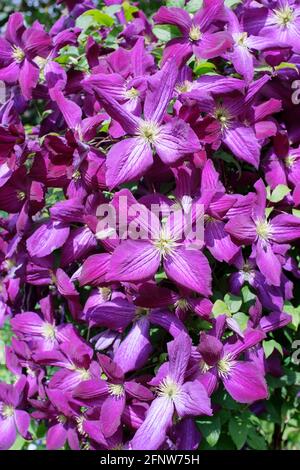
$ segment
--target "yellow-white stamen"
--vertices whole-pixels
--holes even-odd
[[[178,396],[180,392],[180,386],[176,383],[168,376],[159,384],[159,386],[157,390],[157,395],[161,397],[166,397],[172,400]]]

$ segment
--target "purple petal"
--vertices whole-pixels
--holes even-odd
[[[182,331],[172,342],[168,343],[169,369],[169,373],[172,378],[176,383],[180,384],[184,382],[184,378],[191,353],[191,347],[192,343],[190,338],[188,334]]]
[[[270,244],[263,241],[259,240],[256,246],[256,261],[259,268],[261,272],[266,278],[267,282],[275,286],[280,286],[281,282],[281,274],[282,270],[280,262],[278,258],[274,253]]]
[[[258,168],[260,159],[260,146],[257,140],[254,132],[252,128],[244,126],[240,124],[234,124],[225,132],[223,139],[224,142],[234,154],[238,158],[251,164],[256,168]]]
[[[193,290],[205,296],[211,295],[211,270],[208,262],[205,256],[200,251],[192,250],[188,250],[183,247],[179,247],[171,254],[166,257],[163,262],[165,271],[168,277],[180,285]]]
[[[186,11],[181,8],[173,7],[168,8],[163,6],[158,11],[154,16],[153,19],[157,24],[170,24],[178,27],[180,31],[184,34],[188,34],[191,24],[191,19],[189,15]]]
[[[50,427],[50,428],[47,433],[46,440],[46,445],[48,450],[57,450],[63,447],[66,441],[67,437],[67,431],[65,427],[61,424],[60,423]]]
[[[133,450],[157,450],[165,440],[166,432],[171,423],[174,410],[174,405],[170,399],[163,397],[159,397],[153,401],[148,411],[145,419],[143,423],[137,431],[130,443],[130,448]]]
[[[243,362],[237,361],[232,367],[229,375],[223,379],[224,386],[228,393],[239,403],[252,403],[258,400],[262,400],[268,397],[268,391],[266,383],[261,371],[257,366],[250,362],[246,361]]]
[[[121,183],[131,181],[140,177],[152,166],[153,162],[152,150],[148,142],[144,141],[140,138],[128,138],[114,145],[107,154],[107,159],[106,163],[107,167],[106,182],[110,189],[111,189],[117,186]]]
[[[105,438],[111,437],[117,430],[120,425],[121,421],[121,417],[125,407],[125,396],[124,395],[117,397],[109,396],[104,402],[101,408],[100,421],[100,428]]]
[[[146,318],[142,318],[136,322],[118,348],[114,356],[114,360],[120,367],[124,373],[135,370],[141,369],[147,361],[151,353],[152,349],[149,332],[150,330],[149,320]]]
[[[147,92],[144,107],[144,116],[146,121],[150,121],[159,124],[161,123],[172,96],[178,73],[178,69],[174,60],[171,59],[165,63],[160,71],[150,78],[150,91]]]
[[[0,417],[0,450],[7,450],[13,445],[15,441],[17,436],[15,423],[14,418],[13,416],[3,420]]]
[[[192,382],[186,382],[182,387],[182,389],[178,397],[175,397],[174,402],[176,410],[179,416],[182,417],[190,415],[195,416],[201,415],[203,414],[211,416],[212,414],[211,403],[206,390],[202,384],[197,381]]]
[[[39,258],[44,257],[50,254],[55,250],[61,247],[65,242],[69,236],[70,228],[58,221],[49,221],[49,222],[40,226],[27,240],[27,248],[29,252],[32,257],[36,256]]]
[[[153,244],[147,241],[126,240],[119,245],[115,250],[112,256],[110,264],[110,271],[107,276],[108,281],[113,280],[131,282],[146,280],[151,278],[156,273],[160,263],[160,254]]]

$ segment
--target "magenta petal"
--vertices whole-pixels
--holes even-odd
[[[265,243],[259,240],[256,246],[256,261],[259,268],[261,272],[265,277],[268,283],[276,286],[280,286],[281,282],[281,274],[282,270],[280,262],[278,258],[274,253],[270,244],[271,243]]]
[[[136,322],[118,348],[114,356],[114,360],[123,371],[125,373],[129,372],[129,371],[141,369],[147,361],[151,353],[152,349],[149,332],[150,328],[149,322],[147,318],[142,318]]]
[[[173,25],[178,27],[183,34],[187,34],[190,28],[191,24],[191,19],[188,13],[184,10],[182,8],[172,7],[169,8],[162,6],[154,16],[153,19],[157,24],[168,24]]]
[[[159,156],[164,163],[169,164],[174,162],[185,155],[199,151],[201,147],[200,146],[199,140],[189,125],[182,120],[174,118],[167,124],[161,127],[160,133],[158,137],[155,141],[155,147]]]
[[[223,379],[224,386],[228,393],[237,401],[241,403],[251,403],[258,400],[262,400],[268,397],[268,391],[266,383],[261,371],[258,367],[251,362],[245,362],[237,361],[232,367],[229,375]]]
[[[289,214],[282,214],[275,217],[271,220],[272,228],[272,239],[279,243],[284,243],[289,242],[300,239],[300,218]]]
[[[205,296],[211,295],[211,271],[207,258],[199,251],[193,250],[189,250],[183,247],[179,247],[172,253],[165,258],[163,262],[165,271],[168,277],[180,285],[193,290]]]
[[[14,417],[11,417],[3,420],[0,417],[0,450],[8,450],[14,443],[16,439],[17,434],[16,432],[16,428],[14,420]]]
[[[178,69],[174,60],[171,59],[165,63],[160,71],[156,73],[153,77],[149,79],[150,83],[150,91],[147,92],[144,107],[144,116],[146,121],[150,121],[159,124],[161,123],[172,96],[178,73]]]
[[[240,124],[234,124],[225,132],[223,139],[224,142],[234,154],[238,158],[251,164],[256,168],[258,168],[260,159],[260,146],[253,130],[251,127],[247,127]]]
[[[152,166],[153,160],[152,151],[150,145],[145,141],[139,138],[130,138],[120,141],[112,147],[108,153],[106,163],[107,167],[106,180],[107,184],[111,189],[117,186],[121,183],[124,183],[140,177]]]
[[[107,253],[100,253],[102,254],[97,254],[89,256],[85,261],[82,266],[79,278],[79,282],[80,286],[88,284],[94,286],[100,285],[105,282],[106,276],[108,269],[110,261],[111,255]]]
[[[186,328],[179,318],[173,313],[167,310],[157,309],[152,309],[150,313],[149,318],[150,322],[156,325],[160,326],[170,333],[174,338],[179,335],[182,331],[187,332]]]
[[[211,403],[206,390],[202,384],[197,381],[192,382],[187,382],[183,385],[180,393],[178,397],[175,397],[174,402],[176,410],[179,416],[182,417],[190,415],[196,416],[204,414],[211,416],[212,414]]]
[[[0,80],[2,80],[5,82],[9,83],[13,83],[17,81],[19,76],[20,66],[15,62],[11,62],[8,66],[0,69]]]
[[[255,225],[253,221],[250,217],[241,215],[242,216],[235,216],[231,219],[229,221],[225,226],[225,231],[229,233],[233,238],[245,244],[250,244],[254,242],[257,236],[256,229]]]
[[[48,450],[57,450],[63,447],[66,441],[67,437],[67,431],[65,427],[61,424],[60,423],[50,427],[50,428],[47,433],[46,440],[46,445]]]
[[[116,397],[110,396],[106,399],[102,405],[101,409],[100,420],[100,428],[105,438],[111,437],[117,430],[120,425],[121,421],[121,417],[125,407],[125,395]]]
[[[66,122],[68,127],[72,129],[76,129],[79,125],[81,121],[82,114],[81,109],[75,102],[68,99],[64,96],[63,92],[55,87],[49,93],[52,100],[56,103],[60,110]]]
[[[50,254],[55,250],[61,247],[65,242],[69,236],[70,228],[62,223],[58,221],[53,222],[49,221],[49,222],[40,226],[27,240],[27,248],[31,256],[40,258],[46,256]]]
[[[189,359],[190,359],[192,342],[188,334],[182,331],[172,342],[168,343],[169,369],[169,373],[172,378],[175,382],[180,384],[184,382],[184,379]]]
[[[228,33],[224,32],[218,32],[213,34],[207,33],[204,34],[199,42],[199,45],[194,45],[193,47],[195,55],[199,58],[210,59],[222,54],[223,53],[232,46],[232,38]]]
[[[164,397],[159,397],[153,401],[148,411],[145,419],[143,423],[137,431],[130,443],[130,448],[133,450],[154,450],[158,449],[165,439],[167,428],[171,425],[174,408],[172,401]]]
[[[212,220],[207,222],[205,230],[205,242],[207,247],[213,256],[219,261],[224,261],[228,263],[238,252],[240,248],[233,243],[229,235],[224,228],[225,224],[221,221],[216,220]]]
[[[37,65],[33,62],[32,62],[27,59],[25,59],[20,68],[19,81],[22,93],[26,100],[30,100],[32,97],[32,90],[36,87],[39,77],[39,69]]]
[[[87,310],[87,317],[89,321],[91,326],[101,326],[117,330],[126,328],[128,324],[132,322],[135,314],[136,307],[131,303],[124,299],[116,299],[111,301],[105,302],[94,306]]]
[[[15,421],[18,432],[26,439],[30,422],[30,416],[26,411],[20,410],[16,410],[15,413]]]
[[[160,264],[160,252],[155,248],[151,242],[145,241],[126,240],[117,247],[114,252],[111,259],[109,272],[107,276],[107,280],[111,280],[131,282],[146,280],[154,276]]]

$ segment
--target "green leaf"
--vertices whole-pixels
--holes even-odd
[[[256,450],[266,450],[267,448],[265,440],[254,428],[248,430],[248,435],[247,442],[251,448],[255,449]]]
[[[159,40],[163,42],[167,42],[173,38],[180,36],[181,34],[179,30],[176,26],[170,25],[155,25],[152,30],[154,34]]]
[[[19,434],[16,439],[16,440],[12,446],[9,450],[20,450],[22,449],[25,442],[26,442]]]
[[[285,196],[291,192],[291,191],[290,187],[289,189],[286,185],[280,184],[276,186],[276,187],[272,192],[272,193],[269,198],[270,201],[274,203],[280,202],[280,201],[284,199]]]
[[[242,300],[238,297],[234,295],[230,294],[226,294],[224,298],[224,300],[228,308],[231,313],[235,313],[239,311],[239,310],[242,305]]]
[[[241,0],[225,0],[224,4],[225,2],[225,4],[228,8],[232,8],[232,7],[237,5],[243,1]]]
[[[126,1],[122,3],[122,5],[124,12],[125,17],[127,21],[131,21],[134,17],[133,18],[133,14],[139,11],[139,10],[136,6],[132,5],[127,1]]]
[[[282,70],[287,68],[295,70],[299,75],[299,71],[297,65],[293,63],[287,62],[283,62],[277,66],[275,66],[275,70],[278,71]]]
[[[206,61],[196,61],[194,67],[194,72],[196,76],[199,76],[213,72],[215,72],[216,68],[216,67],[213,63]]]
[[[196,12],[201,8],[203,4],[203,0],[190,0],[185,7],[186,10],[190,13],[194,13]]]
[[[169,7],[173,7],[184,8],[185,4],[185,0],[167,0],[166,2],[166,6]]]
[[[244,420],[237,416],[235,416],[230,419],[229,424],[229,433],[238,450],[239,450],[245,445],[247,438],[248,433],[248,429],[246,424]]]
[[[241,330],[243,331],[247,328],[249,317],[245,313],[241,312],[237,312],[237,313],[232,316],[232,317],[238,324]]]
[[[284,311],[292,316],[292,321],[289,325],[289,327],[292,327],[296,332],[298,328],[300,323],[300,306],[296,307],[293,306],[290,302],[286,302],[284,305]]]
[[[113,26],[114,23],[114,19],[108,15],[96,9],[92,9],[85,12],[76,19],[76,26],[85,31],[91,27],[96,27],[105,26],[109,27]]]
[[[272,339],[271,340],[267,340],[263,341],[263,346],[266,358],[267,358],[273,353],[274,349],[277,349],[283,356],[283,352],[282,347],[279,343]]]
[[[216,300],[213,306],[212,313],[215,318],[223,314],[229,315],[230,317],[230,313],[226,304],[224,301],[217,299],[219,300]]]
[[[214,447],[218,441],[220,436],[221,430],[221,422],[219,416],[212,416],[214,417],[209,417],[201,419],[196,420],[197,425],[207,442],[211,447]]]

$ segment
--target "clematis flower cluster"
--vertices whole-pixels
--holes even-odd
[[[6,92],[0,110],[0,326],[10,325],[12,338],[5,348],[5,361],[10,383],[0,381],[0,450],[10,449],[19,435],[28,442],[34,439],[29,422],[44,426],[47,450],[155,449],[196,450],[202,440],[197,418],[213,417],[220,407],[215,398],[217,393],[227,394],[237,403],[251,405],[268,401],[267,375],[273,373],[272,356],[266,357],[263,344],[272,332],[289,324],[292,318],[285,310],[286,302],[293,302],[294,288],[300,274],[295,254],[300,240],[300,157],[299,108],[292,103],[293,81],[297,80],[300,48],[300,2],[292,0],[246,1],[231,9],[221,0],[204,0],[202,6],[190,11],[191,1],[182,2],[183,8],[163,5],[150,19],[135,4],[105,1],[101,12],[92,0],[64,2],[67,9],[48,31],[38,20],[28,27],[21,13],[12,13],[0,37],[0,78]],[[225,293],[236,299],[245,287],[254,295],[242,318],[216,306]],[[171,31],[168,40],[161,38],[159,31]]]

